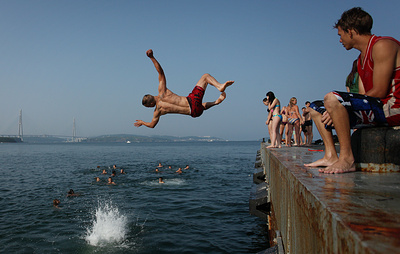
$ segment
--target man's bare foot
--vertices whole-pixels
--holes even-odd
[[[226,97],[226,93],[224,92],[222,92],[218,99],[215,101],[215,105],[216,103],[217,105],[221,103]]]
[[[352,172],[356,171],[355,165],[353,160],[349,161],[342,159],[343,160],[339,160],[335,163],[323,169],[319,169],[319,172],[324,173],[332,174],[337,173],[341,173]]]
[[[234,81],[228,81],[226,82],[225,82],[219,90],[221,91],[219,92],[224,92],[226,88],[234,83]]]
[[[339,160],[337,159],[339,158],[329,158],[329,159],[324,157],[324,158],[321,159],[314,162],[308,164],[304,164],[304,166],[309,167],[326,167],[330,166]]]

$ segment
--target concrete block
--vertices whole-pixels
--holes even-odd
[[[400,165],[400,127],[393,127],[395,128],[390,128],[387,130],[386,137],[386,148],[385,152],[386,161],[398,165]]]
[[[400,127],[376,127],[370,128],[359,129],[354,132],[351,138],[351,143],[356,166],[359,170],[375,172],[388,172],[393,171],[397,172],[400,171]]]

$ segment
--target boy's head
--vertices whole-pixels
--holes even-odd
[[[156,101],[154,97],[155,96],[153,96],[149,94],[148,94],[144,96],[142,100],[142,105],[146,107],[154,107],[156,105]]]
[[[359,35],[370,35],[373,23],[373,20],[371,16],[360,7],[355,7],[353,8],[348,10],[343,13],[341,17],[333,27],[338,29],[340,27],[343,31],[348,32],[352,30],[356,31]]]

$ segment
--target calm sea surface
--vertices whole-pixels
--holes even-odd
[[[248,204],[256,153],[260,146],[260,142],[221,142],[209,143],[198,142],[194,143],[165,143],[95,144],[73,143],[67,144],[0,144],[0,171],[1,175],[0,194],[0,253],[255,253],[267,248],[264,222],[249,214]],[[119,168],[113,180],[116,185],[109,185],[105,182],[111,174],[111,168],[114,164]],[[76,197],[66,197],[67,192],[72,189],[81,195]],[[174,172],[180,167],[184,168],[188,164],[190,168],[181,174]],[[52,206],[53,199],[59,199],[61,203],[58,209]],[[159,172],[154,171],[160,162],[163,166]],[[163,177],[165,184],[158,184],[158,177]],[[127,174],[119,174],[120,168],[125,170]],[[107,169],[107,175],[101,175],[103,169]],[[95,177],[100,177],[100,182],[95,182]]]

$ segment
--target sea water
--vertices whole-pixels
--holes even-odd
[[[0,171],[1,175],[0,194],[0,253],[254,253],[267,248],[267,236],[264,222],[248,213],[248,203],[256,154],[260,142],[182,142],[180,143],[101,143],[31,144],[27,143],[11,144],[0,144]],[[117,167],[117,175],[111,178],[115,184],[106,184],[111,175],[113,164]],[[60,204],[58,208],[53,207],[52,201],[59,198]],[[67,197],[67,193],[72,188],[77,195],[72,197]],[[158,182],[159,177],[163,177],[163,185]],[[127,174],[119,174],[122,167]],[[177,173],[178,168],[182,168],[183,174]],[[108,174],[101,174],[104,168]],[[156,169],[160,162],[163,167]],[[188,164],[190,169],[183,169]],[[98,183],[96,177],[101,178]]]

